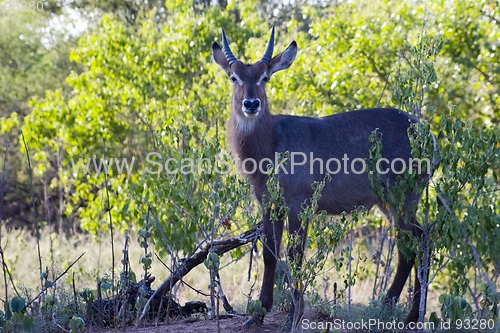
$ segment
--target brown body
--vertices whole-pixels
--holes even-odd
[[[270,42],[262,60],[250,65],[239,62],[230,50],[223,31],[224,50],[215,42],[212,48],[214,60],[226,72],[233,84],[232,110],[228,125],[230,149],[240,163],[247,158],[258,162],[266,158],[273,160],[276,153],[292,152],[313,153],[315,157],[325,160],[332,158],[340,159],[346,154],[352,159],[356,158],[369,159],[369,136],[377,128],[382,134],[382,156],[390,160],[397,158],[407,160],[412,157],[407,128],[417,120],[397,109],[372,109],[352,111],[320,118],[302,117],[282,115],[271,115],[265,89],[271,75],[290,66],[295,58],[298,45],[294,42],[283,52],[272,58],[274,28]],[[422,193],[407,192],[402,215],[395,216],[392,209],[387,209],[380,198],[372,191],[367,174],[340,173],[331,176],[331,180],[326,183],[318,208],[332,215],[351,211],[360,206],[368,208],[376,205],[402,229],[410,231],[417,236],[422,233],[415,217],[416,205]],[[277,175],[289,213],[288,217],[289,234],[298,234],[303,242],[287,250],[292,260],[302,260],[308,225],[301,225],[298,215],[304,202],[312,195],[312,183],[325,179],[325,172],[317,168],[311,171],[309,164],[302,166],[296,166],[293,175],[288,164],[288,170]],[[264,259],[265,267],[260,299],[267,310],[271,310],[273,299],[273,290],[277,260],[283,231],[284,221],[271,222],[265,213],[263,219],[264,237]],[[406,258],[399,250],[399,261],[395,278],[385,300],[392,302],[398,299],[415,262],[415,253]],[[267,175],[260,170],[246,173],[242,173],[248,177],[260,202],[266,193]],[[416,278],[415,294],[407,321],[417,321],[420,298],[420,285]],[[396,178],[395,174],[389,172],[382,181],[393,184]],[[302,299],[294,292],[294,304],[302,304]],[[421,179],[428,180],[425,174]],[[294,313],[293,304],[290,315]]]

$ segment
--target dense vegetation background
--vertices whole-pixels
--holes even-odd
[[[436,272],[444,293],[468,297],[478,311],[498,314],[498,283],[500,271],[500,205],[499,201],[500,143],[500,8],[497,1],[387,1],[304,1],[284,2],[271,0],[225,1],[89,1],[71,1],[43,1],[43,10],[17,6],[11,1],[0,1],[0,154],[2,158],[0,180],[0,222],[8,228],[45,228],[70,237],[76,232],[97,233],[112,226],[118,230],[148,228],[158,250],[192,251],[208,229],[220,234],[233,234],[254,224],[256,218],[247,184],[232,172],[227,175],[156,172],[168,158],[205,158],[215,163],[215,155],[225,153],[225,122],[228,117],[230,86],[226,77],[210,58],[211,43],[220,40],[220,28],[225,28],[234,54],[250,63],[262,57],[271,25],[277,26],[277,52],[296,39],[300,52],[291,69],[274,77],[268,89],[272,113],[321,116],[359,108],[394,106],[420,114],[439,140],[439,166],[431,183],[425,216],[432,225]],[[374,230],[381,225],[381,216],[361,221],[359,227]],[[150,224],[149,206],[158,224]],[[132,171],[126,173],[125,161]],[[219,163],[230,160],[226,155]]]

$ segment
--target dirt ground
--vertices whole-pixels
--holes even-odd
[[[140,327],[130,327],[118,329],[106,330],[97,330],[89,329],[88,332],[123,333],[178,333],[182,332],[191,333],[213,333],[217,332],[217,320],[206,320],[201,318],[198,320],[194,319],[180,320],[166,324],[162,323],[157,326],[152,325]],[[220,328],[220,332],[225,333],[241,332],[242,333],[270,333],[279,332],[281,327],[285,320],[286,313],[269,313],[264,319],[264,324],[247,328],[243,326],[248,317],[246,316],[237,316],[224,318],[219,320]]]
[[[184,333],[214,333],[218,332],[216,320],[208,320],[204,318],[192,319],[173,321],[169,323],[162,323],[158,325],[146,325],[138,327],[130,327],[115,329],[95,329],[89,328],[86,332],[92,333],[96,332],[103,333]],[[219,324],[221,333],[273,333],[278,332],[283,333],[282,326],[285,321],[286,316],[286,312],[271,312],[265,316],[263,325],[254,326],[247,328],[243,326],[248,317],[244,315],[228,316],[220,319]],[[349,332],[356,333],[364,333],[369,331],[360,329],[354,330],[350,329],[338,329],[333,332],[345,333]],[[318,332],[326,330],[308,328],[310,329],[303,329],[303,332]],[[398,333],[413,333],[413,330],[397,330]],[[313,316],[309,320],[322,320]],[[429,333],[430,331],[424,330],[420,330],[421,333]]]

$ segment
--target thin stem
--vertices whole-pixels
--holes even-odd
[[[112,219],[110,203],[109,190],[108,185],[107,170],[104,170],[104,178],[106,197],[106,203],[107,211],[109,219],[110,237],[111,247],[112,260],[111,275],[112,286],[113,298],[115,295],[115,264],[114,241],[114,232]],[[117,305],[118,307],[118,302]]]
[[[6,163],[6,159],[10,145],[10,141],[6,139],[5,152],[3,158],[3,164],[1,176],[0,181],[0,252],[2,263],[2,268],[4,279],[5,294],[5,298],[8,299],[8,291],[7,276],[6,271],[8,271],[8,268],[4,259],[2,244],[2,239],[3,217],[2,213],[3,211],[3,199],[5,188],[5,179]]]
[[[78,300],[77,295],[75,281],[75,273],[73,270],[72,279],[72,286],[74,299],[76,311],[76,313],[80,313],[79,312]]]
[[[383,233],[382,239],[380,242],[378,253],[378,258],[377,262],[375,275],[372,293],[372,299],[375,299],[375,297],[379,275],[380,267],[381,266],[383,249],[386,238],[387,239],[389,228],[386,229],[384,225],[382,225],[382,229]]]
[[[190,289],[199,294],[206,297],[210,297],[210,294],[207,294],[202,291],[199,289],[197,289],[190,285],[189,283],[185,282],[183,278],[179,278],[179,281]],[[172,274],[174,274],[174,272],[168,266],[159,256],[155,251],[155,256],[166,269]]]
[[[39,226],[37,221],[36,206],[34,189],[33,180],[33,169],[32,171],[30,156],[28,146],[25,140],[24,134],[21,129],[21,134],[24,147],[25,147],[28,165],[28,170],[30,182],[32,201],[33,216],[34,220],[37,244],[37,250],[39,265],[40,284],[43,291],[44,289],[42,274],[43,272],[42,269],[42,260],[40,246],[40,235]]]
[[[54,279],[53,284],[54,284],[72,268],[85,254],[85,252],[84,252],[74,261],[60,274]],[[31,300],[27,303],[26,307],[28,307],[44,293],[47,289],[52,288],[50,287],[44,287],[37,295],[36,297]]]
[[[348,286],[348,317],[350,317],[351,313],[351,298],[352,272],[352,252],[353,226],[354,222],[355,221],[351,220],[351,226],[349,240],[348,264],[348,277],[349,281]]]

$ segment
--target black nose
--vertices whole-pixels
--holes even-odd
[[[254,113],[260,106],[260,100],[258,99],[250,100],[246,99],[243,101],[243,105],[245,109],[244,111],[248,113]]]

